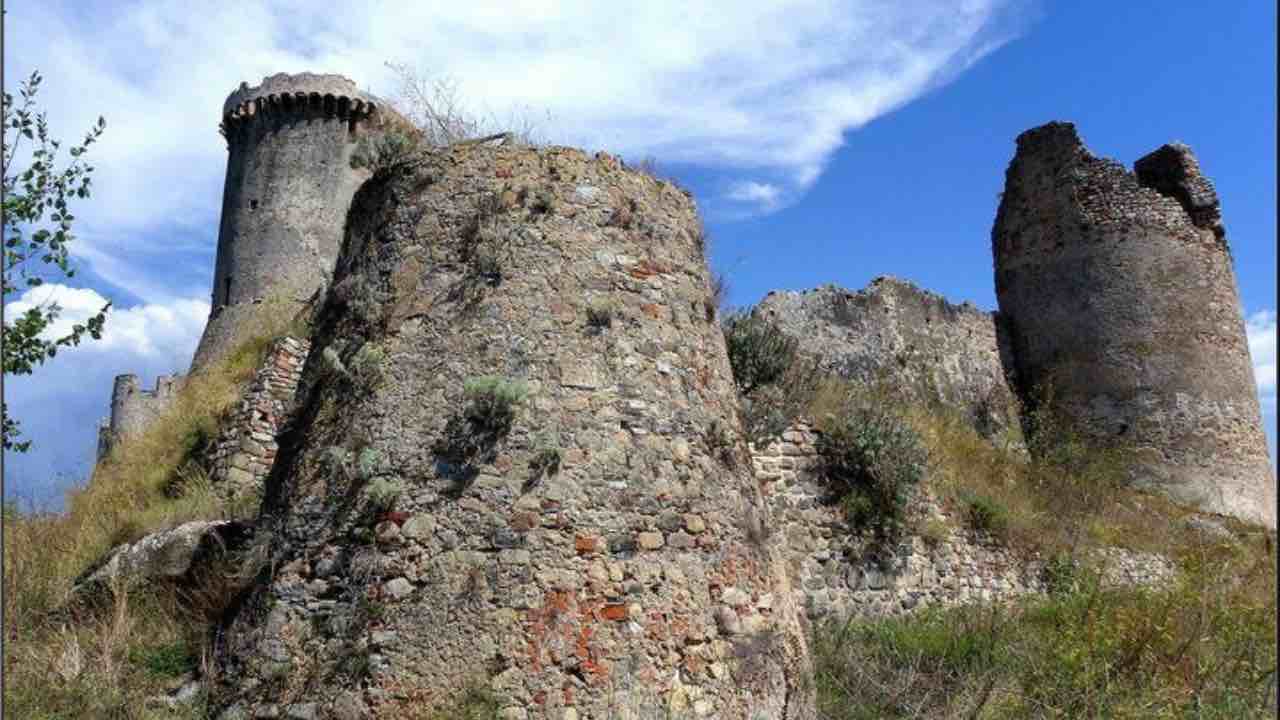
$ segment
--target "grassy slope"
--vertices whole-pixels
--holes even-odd
[[[4,710],[21,718],[175,717],[166,710],[146,707],[145,698],[165,691],[202,661],[206,642],[202,617],[191,611],[191,601],[153,592],[120,593],[104,610],[69,621],[53,610],[63,605],[76,577],[115,545],[190,520],[243,516],[256,510],[248,502],[237,508],[225,506],[211,489],[202,470],[189,460],[202,441],[216,437],[219,419],[232,407],[276,337],[299,330],[274,303],[263,303],[247,334],[252,336],[218,364],[188,378],[171,409],[141,435],[124,441],[96,468],[91,482],[69,493],[65,513],[7,517],[4,526]]]
[[[992,530],[1012,548],[1056,562],[1058,590],[1051,596],[1025,600],[1009,607],[932,610],[909,618],[831,624],[816,630],[815,662],[824,718],[1219,718],[1274,717],[1264,698],[1276,694],[1276,593],[1275,532],[1224,519],[1232,538],[1212,538],[1184,528],[1189,511],[1161,497],[1127,490],[1122,482],[1123,451],[1091,448],[1060,429],[1048,428],[1053,444],[1045,443],[1037,460],[994,447],[947,413],[912,411],[911,418],[931,451],[930,492],[971,524]],[[1103,589],[1085,560],[1089,549],[1110,546],[1160,553],[1176,561],[1181,576],[1174,587],[1154,589]]]

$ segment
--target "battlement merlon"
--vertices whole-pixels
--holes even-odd
[[[238,121],[266,112],[294,112],[309,107],[322,109],[328,114],[354,119],[369,117],[391,107],[386,102],[376,96],[360,90],[352,80],[341,75],[306,73],[293,74],[280,73],[266,77],[258,86],[249,86],[247,82],[242,82],[239,88],[231,93],[224,103],[220,130],[225,134]]]
[[[157,375],[154,388],[150,390],[142,388],[138,376],[132,372],[115,376],[113,387],[113,394],[117,397],[122,398],[135,394],[144,397],[168,397],[174,394],[181,384],[185,376],[179,375]]]

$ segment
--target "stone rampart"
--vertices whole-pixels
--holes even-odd
[[[1012,363],[1006,338],[996,316],[967,303],[955,305],[938,295],[893,277],[879,277],[858,293],[828,285],[805,292],[771,292],[753,311],[773,321],[786,333],[798,340],[803,353],[819,358],[821,368],[863,386],[881,386],[914,402],[945,407],[960,412],[983,436],[1010,440],[1016,445],[1021,443],[1017,396],[1011,388]]]
[[[285,337],[275,342],[233,411],[222,423],[220,433],[208,456],[211,478],[226,499],[233,502],[243,497],[260,497],[262,487],[274,462],[278,446],[277,436],[294,411],[295,395],[302,369],[310,344],[307,340]]]
[[[794,605],[780,554],[758,531],[764,505],[737,426],[735,390],[720,330],[708,308],[711,293],[696,212],[689,197],[672,185],[626,169],[612,157],[562,148],[528,149],[473,145],[435,151],[407,173],[376,175],[353,201],[344,250],[303,371],[303,403],[268,479],[260,532],[268,536],[273,568],[222,631],[215,705],[222,717],[399,715],[445,706],[475,682],[494,693],[504,718],[812,718],[814,701],[802,612]],[[524,399],[511,417],[492,405],[503,396]]]
[[[897,544],[887,565],[868,556],[867,541],[851,529],[823,480],[816,445],[817,432],[804,422],[789,429],[781,438],[761,448],[752,448],[753,464],[767,500],[773,529],[786,549],[796,599],[814,621],[899,615],[931,606],[1008,602],[1026,594],[1046,592],[1043,563],[1019,555],[988,536],[968,528],[925,491],[914,500],[909,511],[918,525],[930,520],[946,533],[929,539],[909,533]],[[1112,547],[1089,559],[1101,568],[1104,582],[1115,584],[1163,584],[1173,579],[1175,567],[1167,558]]]
[[[140,435],[171,406],[174,398],[183,381],[183,376],[163,375],[157,377],[155,387],[151,390],[142,389],[137,374],[124,374],[116,377],[113,386],[110,419],[99,427],[97,459],[101,460],[123,439]]]

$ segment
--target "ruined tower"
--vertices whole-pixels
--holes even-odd
[[[736,419],[736,393],[712,295],[694,205],[676,186],[625,168],[614,158],[563,148],[536,149],[472,145],[436,150],[403,175],[378,174],[355,195],[332,288],[317,319],[295,418],[267,481],[260,531],[271,567],[220,633],[217,705],[222,717],[398,717],[445,708],[476,686],[493,695],[501,717],[544,719],[713,717],[812,719],[814,698],[803,619]]]
[[[101,461],[121,439],[140,434],[170,406],[183,380],[181,376],[162,375],[157,378],[155,387],[152,391],[141,388],[138,376],[134,374],[121,374],[114,379],[109,421],[99,428],[97,459]]]
[[[360,91],[352,81],[339,75],[281,73],[265,78],[259,86],[241,85],[224,103],[221,126],[229,152],[213,283],[211,315],[191,365],[196,370],[235,346],[256,303],[272,298],[282,301],[286,312],[298,308],[323,285],[335,266],[350,198],[369,172],[352,168],[349,160],[359,137],[398,117],[375,97]]]
[[[1011,335],[1019,380],[1024,390],[1051,385],[1057,408],[1096,438],[1120,440],[1136,449],[1134,480],[1202,508],[1275,526],[1275,477],[1269,464],[1242,311],[1216,195],[1186,145],[1167,145],[1136,162],[1134,174],[1115,161],[1094,157],[1083,145],[1072,124],[1055,122],[1020,134],[992,234],[997,298]]]

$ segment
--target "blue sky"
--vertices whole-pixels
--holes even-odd
[[[4,82],[10,89],[34,67],[46,75],[42,97],[56,135],[75,139],[102,113],[108,131],[93,153],[97,192],[81,209],[74,288],[54,289],[70,320],[88,314],[104,296],[116,302],[105,340],[63,354],[32,379],[10,379],[6,399],[37,444],[33,453],[7,457],[6,495],[47,506],[89,473],[97,420],[106,414],[113,375],[135,371],[149,386],[158,373],[185,370],[206,316],[226,150],[216,130],[222,99],[244,79],[254,84],[273,72],[340,72],[378,95],[395,96],[395,78],[383,63],[396,60],[456,81],[468,106],[479,112],[531,117],[546,140],[657,160],[660,168],[694,190],[714,239],[712,264],[729,277],[733,304],[752,304],[771,289],[805,289],[829,282],[858,289],[880,274],[895,274],[948,297],[994,309],[990,229],[1016,134],[1052,119],[1074,121],[1091,151],[1127,164],[1172,139],[1189,143],[1219,192],[1251,336],[1269,439],[1275,449],[1276,169],[1276,9],[1274,3],[1037,2],[1000,0],[724,3],[720,8],[682,2],[612,3],[470,3],[406,10],[392,3],[331,8],[296,1],[224,3],[193,13],[186,2],[7,2]]]

